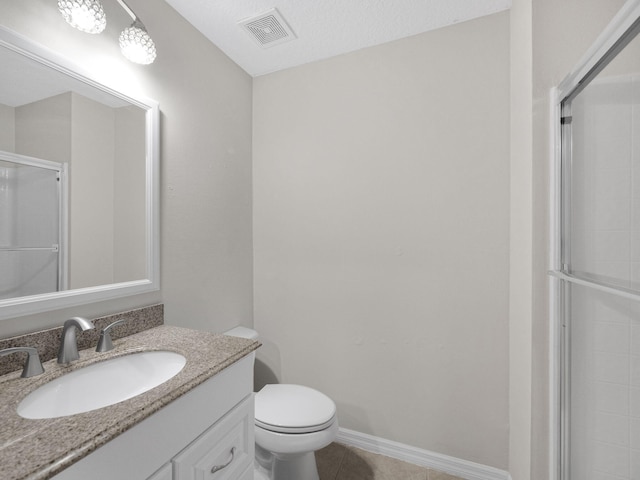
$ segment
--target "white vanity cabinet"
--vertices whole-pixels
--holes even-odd
[[[251,354],[242,359],[180,397],[92,453],[55,476],[54,480],[111,480],[116,479],[139,480],[194,480],[199,479],[222,480],[249,480],[253,478],[254,438],[253,359]]]

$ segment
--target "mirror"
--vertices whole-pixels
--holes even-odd
[[[146,292],[159,289],[158,163],[159,108],[156,102],[109,88],[69,61],[0,26],[0,63],[3,73],[0,77],[0,273],[0,319],[13,317]]]

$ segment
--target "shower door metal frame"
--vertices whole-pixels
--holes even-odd
[[[571,397],[571,386],[569,377],[571,357],[571,308],[570,297],[572,285],[579,285],[634,300],[640,301],[640,292],[608,285],[589,278],[582,278],[573,274],[570,269],[570,216],[572,152],[572,121],[571,102],[608,64],[628,43],[640,33],[640,0],[628,0],[575,68],[558,87],[551,91],[551,188],[549,283],[550,349],[551,353],[549,373],[551,382],[549,400],[550,416],[550,480],[570,480],[570,420],[569,408]]]
[[[57,280],[57,291],[68,289],[68,180],[68,169],[66,163],[60,163],[27,156],[4,151],[0,151],[0,161],[8,162],[23,166],[27,166],[49,170],[56,172],[57,177],[58,221],[58,236],[57,251],[58,257]],[[42,247],[10,248],[14,251],[41,250],[57,250],[54,244],[51,248],[47,247]]]

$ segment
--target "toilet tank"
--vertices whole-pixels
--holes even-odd
[[[258,332],[252,329],[242,326],[238,326],[234,328],[223,333],[225,335],[255,340],[258,340]]]
[[[258,334],[255,330],[242,326],[238,326],[234,328],[223,333],[224,335],[242,338],[258,341]],[[256,358],[256,352],[254,351],[249,354],[252,360],[255,366]],[[256,391],[255,388],[255,383],[254,386],[254,391]]]

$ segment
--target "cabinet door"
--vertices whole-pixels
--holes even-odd
[[[253,394],[243,401],[174,458],[174,480],[237,480],[243,478],[248,467],[253,465],[254,453],[254,421]]]
[[[167,463],[157,471],[150,477],[146,480],[173,480],[172,469],[172,463]]]

